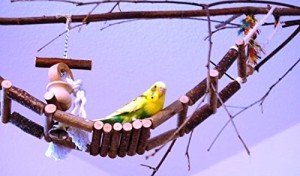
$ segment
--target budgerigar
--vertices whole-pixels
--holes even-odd
[[[164,83],[160,81],[155,83],[150,87],[150,88],[141,95],[136,98],[124,106],[113,113],[102,119],[96,119],[95,121],[101,120],[104,123],[108,123],[112,124],[117,122],[122,123],[131,122],[135,120],[136,119],[141,119],[149,117],[160,111],[163,108],[165,99],[166,87],[165,83]]]

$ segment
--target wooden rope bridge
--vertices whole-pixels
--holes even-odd
[[[27,92],[15,86],[9,81],[0,76],[1,102],[1,119],[3,124],[11,123],[28,133],[38,138],[43,138],[48,142],[50,142],[74,149],[78,149],[69,136],[61,140],[51,136],[49,132],[53,126],[54,121],[62,123],[91,133],[92,137],[90,144],[88,144],[86,152],[94,156],[99,155],[103,157],[109,156],[110,158],[130,156],[133,156],[137,154],[141,155],[148,151],[164,144],[179,137],[181,137],[190,132],[211,115],[215,113],[218,108],[240,89],[242,83],[246,83],[246,77],[253,73],[253,69],[246,64],[245,50],[243,40],[238,40],[234,46],[230,48],[214,69],[210,70],[210,75],[189,91],[159,112],[151,117],[129,123],[122,124],[118,123],[112,124],[104,124],[100,121],[91,121],[63,111],[58,103],[54,94],[50,92],[45,93],[45,102],[38,99]],[[49,67],[57,63],[65,63],[72,69],[82,69],[91,70],[91,61],[87,60],[77,60],[53,58],[36,58],[36,67]],[[41,125],[36,123],[16,112],[11,112],[12,108],[12,101],[16,101],[27,108],[35,112],[39,115],[44,116],[45,124]],[[232,81],[218,93],[218,82],[237,58],[238,79]],[[178,113],[178,122],[176,127],[157,136],[151,137],[151,129],[154,129],[171,118]],[[188,108],[196,103],[205,93],[209,93],[210,100],[194,112],[189,119],[187,113]],[[248,68],[252,73],[245,73]]]

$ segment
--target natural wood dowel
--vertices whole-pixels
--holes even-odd
[[[48,58],[36,57],[35,64],[36,67],[39,67],[48,68],[58,63],[63,63],[67,64],[70,69],[76,69],[91,70],[92,68],[92,60],[81,60],[73,59],[55,58]]]
[[[85,119],[78,116],[72,115],[74,114],[67,113],[63,111],[59,110],[56,110],[53,116],[53,120],[55,120],[59,122],[67,125],[70,126],[83,130],[88,131],[86,132],[90,132],[94,129],[93,128],[94,123],[92,121],[88,120]],[[49,104],[45,106],[54,106],[56,105]]]
[[[117,154],[118,154],[118,150],[120,141],[121,134],[120,132],[122,129],[122,124],[120,123],[114,123],[113,125],[113,129],[111,142],[110,149],[108,155],[111,158],[116,158]]]
[[[11,115],[10,119],[10,123],[14,124],[16,126],[26,133],[30,134],[38,138],[42,138],[44,131],[43,127],[36,123],[28,119],[20,114],[16,112],[13,112]]]
[[[150,119],[143,119],[142,122],[142,127],[141,131],[138,145],[137,149],[137,153],[141,155],[145,153],[146,149],[147,141],[150,136],[150,128],[152,125],[152,123]]]
[[[191,117],[186,124],[185,128],[185,132],[188,133],[205,120],[211,115],[213,114],[213,112],[209,104],[206,104],[204,105],[193,113]],[[219,95],[223,102],[225,102],[240,89],[240,85],[239,82],[235,81],[234,81],[230,83],[219,93]],[[220,108],[221,104],[218,100],[218,105],[216,106]]]
[[[132,128],[132,124],[130,123],[124,123],[123,125],[122,134],[120,142],[120,144],[118,152],[118,156],[121,157],[125,157],[128,149],[131,135]]]
[[[179,134],[175,134],[175,133],[177,129],[174,129],[170,130],[159,135],[152,138],[147,141],[147,143],[146,150],[148,151],[164,144],[179,137]]]
[[[177,127],[179,127],[184,123],[187,118],[188,106],[189,98],[186,96],[181,96],[179,100],[183,105],[183,107],[182,111],[179,112],[178,115]],[[184,126],[179,132],[179,135],[182,136],[185,134],[184,130]]]
[[[92,139],[90,146],[90,154],[94,156],[98,155],[100,151],[100,143],[102,135],[102,129],[104,125],[102,121],[96,121],[93,126],[93,130]]]
[[[2,90],[2,86],[1,85],[2,83],[5,79],[4,78],[0,76],[0,90]]]
[[[239,52],[238,50],[239,54],[237,61],[238,71],[238,76],[242,78],[244,84],[247,80],[246,69],[246,59],[245,48],[243,39],[241,39],[236,41],[236,45],[238,46]]]
[[[6,80],[3,80],[1,84],[2,88],[1,93],[1,101],[0,99],[1,111],[0,109],[1,115],[2,123],[8,123],[11,113],[11,104],[12,104],[11,100],[7,95],[9,91],[9,90],[12,86],[12,83],[10,81]]]
[[[34,97],[25,91],[19,88],[13,86],[9,89],[8,93],[8,97],[17,102],[32,110],[37,113],[37,114],[42,115],[44,111],[44,108],[46,104],[38,99]]]
[[[103,130],[103,136],[101,145],[100,150],[100,156],[105,157],[106,157],[109,151],[110,143],[111,143],[112,129],[112,125],[107,123],[105,125],[104,123]]]
[[[217,65],[214,69],[218,71],[219,73],[219,79],[221,78],[233,63],[236,59],[238,55],[238,53],[237,49],[233,47],[234,48],[229,49],[229,50],[226,54]],[[205,79],[188,92],[186,94],[190,99],[189,105],[193,105],[195,103],[205,94],[207,87],[207,80],[205,77]]]
[[[218,87],[218,74],[219,74],[217,70],[210,70],[209,85],[210,85],[209,88],[209,103],[214,114],[215,112],[216,114],[217,109],[218,97],[217,99]]]
[[[51,140],[51,138],[49,136],[49,130],[52,129],[53,125],[53,115],[54,113],[57,109],[58,108],[54,105],[50,105],[52,106],[46,106],[45,109],[45,117],[46,115],[45,122],[44,132],[45,140],[48,142],[52,141]]]
[[[177,100],[162,110],[151,117],[150,118],[152,122],[152,124],[151,128],[153,129],[160,125],[166,121],[179,112],[182,111],[183,107],[182,103],[178,100]]]
[[[53,92],[48,91],[48,93],[47,91],[44,95],[44,98],[48,104],[53,104],[58,108],[56,109],[62,110],[59,103],[58,102]]]
[[[140,134],[142,126],[142,122],[139,120],[135,120],[132,124],[133,128],[131,136],[131,139],[129,147],[127,154],[127,155],[132,156],[136,154],[136,150],[138,145]]]

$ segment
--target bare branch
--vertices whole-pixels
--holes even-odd
[[[221,23],[216,25],[215,28],[217,29],[224,28],[226,25],[231,23],[232,21],[241,16],[241,14],[235,14],[237,15],[233,15],[229,18]]]
[[[132,3],[139,4],[137,3],[160,4],[171,4],[184,5],[195,6],[205,8],[203,7],[207,5],[209,7],[217,6],[225,4],[229,4],[246,3],[252,3],[273,5],[277,5],[285,7],[294,8],[300,8],[300,7],[293,5],[285,3],[279,2],[270,1],[252,0],[251,1],[247,0],[243,0],[235,1],[237,0],[225,1],[220,1],[209,4],[203,4],[191,2],[179,1],[159,0],[154,1],[146,0],[122,0],[122,3]],[[11,2],[38,2],[36,1],[58,2],[74,4],[78,6],[89,5],[97,4],[102,3],[113,3],[120,2],[120,0],[104,0],[85,2],[81,2],[69,0],[11,0]]]
[[[192,130],[189,137],[188,143],[185,154],[187,158],[188,164],[188,171],[192,170],[191,169],[191,165],[189,153],[189,148],[190,146],[193,133],[193,130]]]
[[[130,20],[126,20],[114,23],[108,24],[108,25],[101,28],[99,29],[102,31],[108,28],[113,27],[113,26],[122,24],[136,21],[138,20],[132,19]]]
[[[168,149],[162,158],[159,163],[156,167],[154,171],[153,171],[151,176],[154,176],[159,169],[160,167],[163,163],[167,157],[168,155],[171,151],[171,150],[173,147],[176,141],[176,140],[177,139],[173,140]]]
[[[140,165],[148,168],[155,171],[156,169],[156,168],[148,165],[142,164],[140,164]]]
[[[39,52],[41,51],[49,45],[60,37],[68,32],[66,29],[65,31],[61,33],[57,36],[48,42],[40,48],[36,51]],[[70,28],[70,30],[74,29],[81,26],[86,25],[83,23],[79,24],[78,24]]]
[[[43,1],[54,2],[58,2],[74,4],[78,6],[91,5],[96,4],[115,3],[125,3],[144,4],[171,4],[195,6],[199,7],[203,7],[202,4],[192,2],[176,1],[158,0],[154,1],[146,0],[121,0],[123,1],[117,0],[104,0],[85,2],[81,2],[69,0],[11,0],[11,2],[32,2]]]
[[[277,80],[279,81],[276,81],[262,97],[256,101],[246,107],[242,108],[242,110],[241,110],[234,115],[232,116],[232,120],[233,119],[239,115],[243,112],[250,108],[259,103],[262,104],[263,102],[270,93],[275,86],[286,77],[288,73],[292,71],[296,65],[300,62],[300,58],[291,66],[288,71],[284,73],[284,75]],[[225,129],[227,126],[231,121],[229,119],[223,126],[218,133],[212,142],[208,149],[209,152],[219,137]]]
[[[225,27],[226,26],[219,28],[211,32],[211,36],[212,35],[215,33],[225,29],[235,29],[240,27],[238,26],[229,26]],[[210,37],[208,36],[203,39],[206,40]]]
[[[141,11],[119,12],[109,13],[95,14],[91,14],[86,21],[87,23],[101,21],[129,19],[148,19],[177,18],[200,17],[207,16],[206,10],[181,10],[179,11]],[[61,18],[57,18],[56,16],[42,16],[40,17],[34,17],[12,18],[0,18],[0,25],[23,25],[42,24],[61,23],[65,23],[65,20]],[[251,13],[254,14],[266,14],[270,10],[266,7],[236,7],[234,8],[230,8],[212,9],[208,10],[211,17],[212,16],[227,15]],[[276,8],[273,13],[280,16],[291,16],[300,15],[300,9],[292,8]],[[72,23],[81,23],[86,17],[86,15],[72,15]]]
[[[207,65],[206,64],[207,70],[207,85],[210,83],[210,75],[209,77],[210,71],[210,63],[211,59],[212,45],[212,35],[211,24],[209,11],[207,6],[204,7],[204,8],[206,12],[207,17],[208,31],[208,50]],[[207,86],[207,92],[209,91],[210,86]]]
[[[277,5],[285,7],[294,8],[300,8],[299,6],[297,6],[285,3],[279,2],[270,1],[256,0],[250,0],[252,1],[246,0],[241,0],[235,1],[237,0],[233,0],[229,1],[220,1],[213,3],[212,3],[207,6],[211,7],[225,4],[229,4],[246,3],[255,3],[262,4],[273,5]]]
[[[233,120],[233,116],[231,114],[228,110],[221,98],[219,94],[220,93],[216,93],[218,99],[228,115],[230,119],[230,121],[232,125],[233,126],[236,133],[239,139],[243,145],[248,155],[250,155],[250,151],[247,146],[246,144],[240,135],[238,130]],[[210,86],[214,89],[215,92],[215,89],[213,85]]]

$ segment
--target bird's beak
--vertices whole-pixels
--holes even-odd
[[[159,97],[163,96],[165,93],[166,89],[164,88],[160,88],[158,89],[159,95]]]

